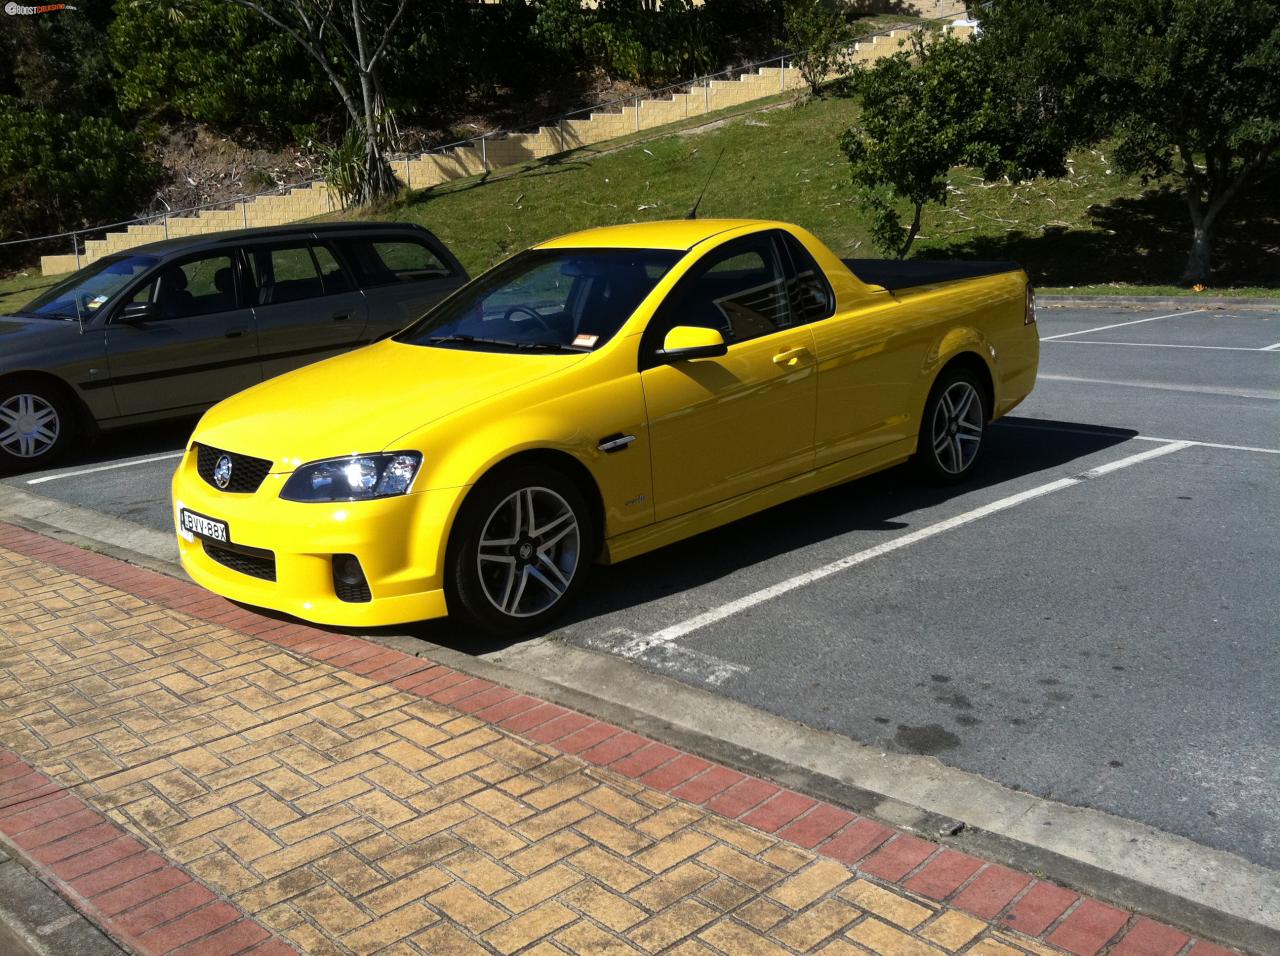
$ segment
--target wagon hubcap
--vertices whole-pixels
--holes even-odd
[[[57,441],[60,431],[60,421],[57,411],[49,402],[37,395],[22,393],[10,397],[0,404],[0,448],[14,456],[22,458],[36,458],[48,452]]]
[[[544,612],[560,600],[571,584],[580,559],[580,533],[577,519],[568,503],[556,492],[546,488],[524,488],[506,498],[493,510],[483,529],[477,554],[478,573],[486,597],[497,610],[512,617],[528,617]]]
[[[978,453],[983,431],[983,415],[981,399],[973,385],[964,381],[952,383],[943,393],[935,409],[932,431],[933,447],[939,465],[949,474],[959,474],[970,466]]]

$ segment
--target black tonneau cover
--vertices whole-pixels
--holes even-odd
[[[911,260],[844,259],[844,263],[862,282],[882,286],[892,292],[922,285],[965,279],[1016,271],[1021,268],[1017,263],[1005,261]]]

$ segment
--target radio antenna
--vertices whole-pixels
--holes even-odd
[[[698,209],[707,189],[709,186],[727,147],[722,147],[711,169],[702,189],[693,206],[686,217],[689,220],[696,220]]]

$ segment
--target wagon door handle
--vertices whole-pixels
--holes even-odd
[[[777,365],[788,365],[793,364],[810,353],[808,349],[802,346],[785,350],[773,356],[772,362]]]
[[[352,316],[352,312],[342,312],[336,313],[332,316],[333,321],[341,322],[349,320]]]
[[[229,339],[238,338],[243,336],[247,333],[248,329],[247,327],[240,327],[231,329],[225,332],[225,337]]]

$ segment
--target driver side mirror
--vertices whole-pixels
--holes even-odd
[[[117,315],[117,320],[125,324],[139,324],[160,319],[161,314],[158,303],[152,302],[132,302],[125,305]]]
[[[656,353],[659,359],[667,363],[696,359],[722,356],[727,354],[727,345],[722,334],[717,330],[703,327],[689,326],[677,326],[669,331],[664,340],[663,347]]]

